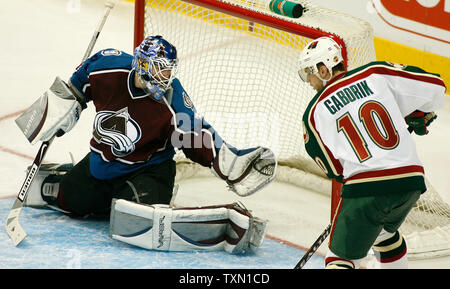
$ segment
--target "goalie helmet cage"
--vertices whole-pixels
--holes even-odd
[[[306,10],[302,17],[294,19],[273,13],[268,8],[268,0],[135,0],[135,13],[134,47],[138,46],[146,35],[162,35],[177,47],[180,63],[178,76],[201,114],[214,126],[229,143],[237,147],[249,147],[259,145],[270,147],[278,157],[277,181],[286,182],[338,198],[340,186],[330,182],[319,168],[308,156],[304,148],[301,116],[315,91],[308,85],[300,82],[297,72],[299,51],[312,39],[323,36],[331,36],[343,47],[344,57],[349,70],[376,60],[373,41],[373,30],[368,23],[352,16],[318,6],[309,1],[300,1]],[[428,258],[450,254],[450,208],[429,183],[429,189],[409,215],[401,229],[407,241],[410,258]],[[194,176],[210,176],[210,171],[190,162],[180,150],[175,157],[177,164],[177,181]]]

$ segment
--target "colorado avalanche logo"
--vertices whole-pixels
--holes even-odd
[[[119,56],[123,53],[119,50],[113,49],[108,49],[101,51],[101,54],[104,56]]]
[[[128,155],[135,150],[135,144],[142,136],[141,130],[136,121],[132,119],[128,112],[128,108],[126,107],[118,111],[101,111],[97,113],[94,122],[94,129],[93,136],[96,142],[106,144],[110,146],[113,154],[118,157],[123,157]]]
[[[192,110],[194,109],[194,106],[192,101],[187,94],[183,91],[182,93],[184,105],[188,108]]]

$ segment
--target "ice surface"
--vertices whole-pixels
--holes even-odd
[[[205,205],[241,201],[258,217],[269,219],[268,235],[260,251],[253,256],[235,256],[222,252],[191,252],[183,253],[147,251],[108,238],[108,222],[95,220],[72,219],[55,212],[24,208],[20,217],[21,224],[29,235],[18,247],[14,247],[5,230],[5,226],[0,226],[0,268],[66,268],[70,267],[93,268],[292,268],[304,253],[300,248],[309,248],[329,222],[329,198],[290,185],[275,183],[254,195],[243,199],[226,190],[226,185],[217,178],[183,180],[180,184],[180,189],[176,202],[177,206]],[[30,145],[14,123],[15,117],[37,99],[51,84],[57,75],[66,80],[79,63],[104,10],[103,1],[83,0],[78,7],[68,5],[77,1],[49,0],[16,0],[2,2],[0,13],[0,32],[1,38],[0,69],[2,93],[0,103],[0,219],[5,221],[13,200],[24,180],[26,167],[32,163],[38,148]],[[448,168],[450,161],[450,133],[450,101],[448,96],[443,110],[437,112],[438,118],[432,125],[430,134],[424,137],[415,136],[420,157],[425,166],[427,177],[445,200],[450,203],[450,174]],[[132,53],[133,39],[133,3],[120,0],[111,13],[93,51],[113,47]],[[77,126],[62,138],[55,139],[46,157],[47,162],[70,162],[69,151],[78,162],[88,152],[94,109],[90,106],[83,113]],[[437,260],[410,262],[410,268],[450,268],[450,259],[441,258]],[[323,268],[323,255],[326,249],[326,240],[316,255],[307,263],[307,268]],[[274,240],[285,240],[284,244]]]
[[[256,253],[248,254],[232,255],[223,251],[207,252],[203,251],[193,252],[171,252],[147,250],[114,240],[109,237],[109,219],[104,220],[88,218],[72,219],[58,212],[24,207],[19,219],[22,226],[29,235],[15,248],[2,226],[0,232],[0,268],[4,269],[11,268],[32,269],[36,268],[47,269],[81,268],[86,269],[128,269],[132,268],[147,269],[291,269],[303,255],[304,251],[267,238],[260,249]],[[0,199],[0,220],[6,220],[7,215],[13,203],[13,199]],[[314,255],[305,268],[319,268],[323,263],[323,258]]]

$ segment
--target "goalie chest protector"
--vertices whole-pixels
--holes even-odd
[[[146,161],[158,150],[164,149],[170,132],[172,114],[166,104],[154,101],[143,91],[134,86],[134,71],[131,67],[132,56],[117,50],[103,50],[93,56],[80,66],[71,78],[71,82],[85,97],[87,101],[93,101],[97,113],[94,122],[93,138],[90,143],[92,149],[101,154],[103,158],[109,161],[119,159],[132,163]]]
[[[173,157],[175,153],[171,138],[174,131],[189,136],[195,131],[203,139],[203,134],[211,135],[218,144],[222,142],[215,130],[200,117],[179,80],[175,78],[172,83],[170,103],[164,99],[162,103],[157,102],[152,99],[142,90],[134,86],[135,71],[131,67],[133,56],[115,49],[107,49],[97,53],[84,62],[71,77],[70,81],[85,97],[86,102],[93,101],[96,111],[93,136],[90,142],[91,150],[101,155],[102,159],[108,162],[116,160],[126,164],[145,163],[159,163]],[[183,147],[184,151],[188,150],[190,158],[194,161],[206,166],[210,165],[215,155],[215,144],[198,148]],[[189,119],[180,122],[176,116],[181,114]]]

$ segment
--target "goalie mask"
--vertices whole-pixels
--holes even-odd
[[[343,61],[343,55],[342,57],[341,47],[332,39],[328,37],[321,37],[310,42],[300,53],[299,64],[300,69],[298,71],[300,77],[304,82],[308,82],[308,75],[314,74],[321,80],[324,82],[324,85],[333,77],[332,68]],[[323,63],[327,68],[331,75],[329,79],[323,79],[319,76],[317,64]]]
[[[145,83],[144,91],[149,94],[157,101],[161,101],[166,91],[170,86],[177,72],[178,64],[176,48],[171,44],[160,36],[150,36],[145,38],[141,44],[135,48],[132,66]]]

